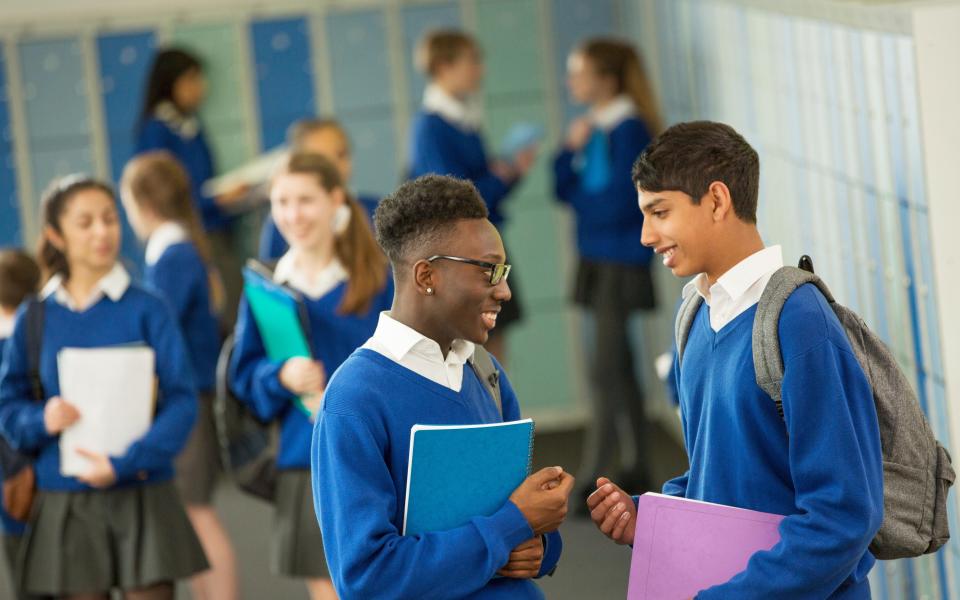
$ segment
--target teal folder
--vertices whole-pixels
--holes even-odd
[[[244,284],[244,294],[253,314],[259,332],[264,344],[268,358],[274,361],[280,361],[295,357],[311,357],[306,314],[302,299],[292,288],[273,282],[271,273],[264,267],[252,260],[243,270]],[[296,398],[297,407],[310,417],[310,411],[303,404],[301,398]]]
[[[534,428],[533,420],[527,420],[483,425],[449,426],[414,425],[411,430],[410,447],[404,521],[404,535],[414,535],[427,532],[449,530],[466,524],[474,517],[491,515],[501,508],[512,493],[529,475],[532,456]]]

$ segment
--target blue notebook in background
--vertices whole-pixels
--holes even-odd
[[[534,425],[531,419],[483,425],[449,426],[416,425],[411,428],[411,434],[403,534],[414,535],[425,532],[449,530],[466,524],[474,517],[491,515],[501,508],[511,494],[526,478],[530,471],[533,448]]]

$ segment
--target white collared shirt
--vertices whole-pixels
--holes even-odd
[[[438,114],[446,120],[467,131],[477,131],[481,126],[483,117],[482,110],[478,102],[473,99],[464,101],[451,95],[436,84],[429,84],[424,91],[422,106],[426,112]]]
[[[624,93],[616,97],[600,110],[591,110],[589,117],[594,126],[608,132],[612,130],[624,120],[637,114],[636,107],[632,99]]]
[[[55,301],[73,312],[81,312],[97,303],[105,296],[115,302],[119,301],[131,284],[131,279],[125,268],[118,261],[109,272],[97,282],[90,296],[83,305],[77,305],[65,288],[62,274],[55,274],[42,289],[40,297],[44,300],[53,295]]]
[[[149,266],[154,265],[162,256],[165,251],[171,246],[188,240],[189,236],[186,230],[181,224],[172,221],[168,221],[160,225],[153,231],[148,239],[145,249],[145,263]]]
[[[0,313],[0,340],[2,340],[11,337],[14,329],[15,321],[15,314],[8,315]],[[0,355],[0,359],[2,359],[2,355]]]
[[[278,261],[274,271],[274,282],[289,285],[314,300],[321,298],[349,278],[349,274],[339,260],[335,256],[327,266],[310,276],[297,264],[297,257],[295,251],[289,251]]]
[[[781,246],[774,245],[757,252],[744,259],[719,278],[716,283],[707,288],[707,276],[703,272],[684,286],[682,297],[687,298],[693,293],[699,293],[709,307],[710,323],[714,332],[718,332],[734,319],[759,301],[763,292],[773,273],[784,265]]]
[[[182,138],[188,140],[193,139],[199,132],[200,126],[198,118],[194,115],[184,115],[171,101],[163,101],[158,104],[154,110],[154,117],[162,121]]]
[[[437,342],[425,336],[408,326],[394,319],[385,311],[380,314],[377,328],[373,336],[362,346],[380,354],[424,377],[456,392],[461,390],[464,365],[473,354],[475,346],[472,342],[458,339],[454,341],[445,359]]]

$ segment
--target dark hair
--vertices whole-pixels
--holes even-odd
[[[35,260],[27,253],[19,249],[9,248],[0,250],[0,307],[8,309],[16,308],[29,296],[37,292],[40,279],[40,270]]]
[[[315,132],[327,129],[332,129],[338,131],[345,139],[349,140],[346,130],[340,122],[332,118],[304,118],[296,121],[289,126],[286,137],[288,145],[293,152],[300,151],[304,141],[307,136]]]
[[[69,201],[79,192],[90,190],[99,190],[115,200],[114,192],[110,185],[85,174],[73,174],[53,180],[44,193],[41,200],[41,227],[49,227],[62,236],[61,219]],[[37,255],[42,272],[44,282],[57,273],[62,274],[65,278],[69,278],[69,265],[65,254],[54,246],[44,233],[39,238]]]
[[[652,192],[677,190],[689,195],[697,205],[715,180],[724,183],[730,191],[735,214],[744,222],[756,223],[759,182],[759,158],[757,153],[742,136],[726,124],[707,121],[697,121],[677,124],[669,128],[651,142],[636,160],[632,170],[632,180],[639,189]]]
[[[448,29],[427,32],[421,39],[414,53],[414,62],[419,71],[430,77],[435,75],[441,66],[450,64],[459,59],[463,52],[469,50],[480,53],[480,47],[475,38],[460,30]]]
[[[120,184],[123,193],[127,194],[137,207],[146,207],[163,220],[176,222],[186,230],[191,241],[196,248],[208,272],[212,301],[215,308],[221,307],[225,299],[225,294],[219,279],[215,274],[210,245],[193,202],[191,185],[189,176],[178,160],[164,149],[140,154],[129,161],[124,168]]]
[[[614,78],[618,94],[626,94],[631,98],[641,117],[654,136],[663,129],[661,116],[642,61],[634,46],[629,43],[609,38],[594,38],[586,41],[574,52],[582,53],[599,75]]]
[[[394,266],[395,273],[402,272],[398,267],[405,264],[415,252],[424,254],[427,247],[438,242],[449,231],[449,227],[457,221],[465,219],[484,219],[488,217],[487,207],[473,184],[469,181],[448,176],[426,175],[403,184],[379,203],[375,213],[375,229],[378,242]]]
[[[152,116],[157,105],[165,101],[173,102],[173,91],[176,81],[183,75],[192,70],[203,70],[203,65],[199,58],[183,49],[177,48],[167,48],[157,53],[150,69],[139,122],[141,127]]]
[[[350,213],[350,220],[346,230],[335,238],[334,252],[349,275],[346,291],[338,310],[343,314],[365,314],[369,309],[373,297],[385,288],[387,272],[387,261],[378,247],[370,228],[366,210],[347,193],[339,171],[334,164],[321,155],[296,151],[286,159],[275,176],[289,173],[313,175],[323,189],[328,192],[338,189],[343,190]]]

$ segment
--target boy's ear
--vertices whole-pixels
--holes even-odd
[[[432,295],[436,287],[437,273],[433,268],[433,264],[425,260],[419,260],[413,266],[414,284],[420,294],[428,295]]]
[[[715,181],[710,184],[706,195],[712,204],[712,214],[714,222],[719,222],[734,214],[732,199],[729,189],[723,182]]]

